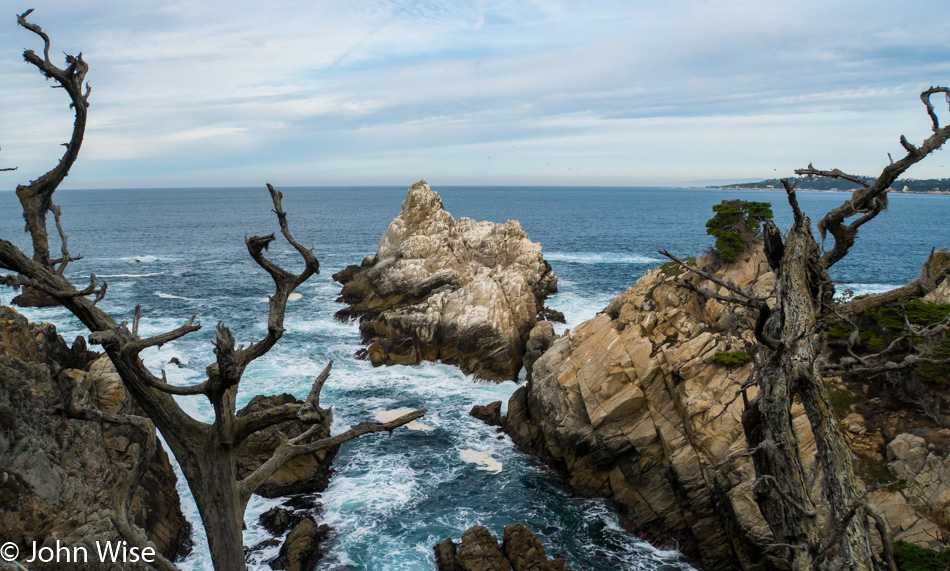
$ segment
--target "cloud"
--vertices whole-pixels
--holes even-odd
[[[672,184],[693,179],[772,176],[814,161],[869,174],[879,169],[888,152],[899,153],[898,136],[921,139],[929,128],[916,94],[931,84],[949,81],[950,59],[931,42],[949,23],[941,2],[931,0],[902,5],[878,1],[825,3],[809,0],[781,3],[748,0],[566,3],[554,1],[519,2],[387,1],[257,3],[246,1],[57,1],[46,2],[31,18],[52,35],[54,53],[82,51],[91,68],[92,104],[84,149],[67,182],[68,187],[247,185],[279,174],[287,184],[405,184],[422,176],[444,183],[597,184]],[[60,155],[72,121],[59,91],[46,89],[42,77],[19,59],[23,47],[42,47],[10,17],[0,27],[0,70],[7,81],[0,88],[0,164],[18,164],[21,170],[0,175],[7,188],[46,171]],[[947,176],[938,160],[916,166],[912,176]]]

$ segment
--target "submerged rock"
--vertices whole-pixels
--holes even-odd
[[[435,546],[437,571],[570,571],[562,558],[548,559],[544,548],[534,533],[522,524],[505,526],[502,546],[486,528],[479,526],[474,526],[463,533],[460,546],[456,546],[452,539],[446,539]]]
[[[367,355],[375,365],[414,364],[427,360],[458,364],[463,371],[491,381],[517,379],[531,331],[544,313],[544,298],[556,292],[557,279],[548,263],[543,259],[540,245],[529,240],[516,220],[504,223],[478,222],[464,217],[457,220],[444,210],[441,198],[423,180],[410,187],[401,212],[384,233],[375,256],[364,259],[360,266],[350,266],[333,276],[343,287],[340,300],[349,306],[336,314],[342,319],[361,318],[360,333],[369,345]]]
[[[138,428],[65,418],[54,411],[70,401],[77,407],[117,414],[140,414],[108,359],[86,351],[82,337],[70,348],[49,324],[32,324],[11,308],[0,306],[0,506],[0,536],[24,549],[33,542],[54,546],[57,539],[70,546],[81,545],[94,552],[96,541],[123,541],[113,524],[118,498],[126,497],[131,490],[130,518],[166,557],[173,560],[191,551],[191,527],[182,513],[176,486],[177,480],[160,441],[152,458],[142,458],[146,437]],[[132,472],[142,460],[149,464],[141,480],[133,485]]]

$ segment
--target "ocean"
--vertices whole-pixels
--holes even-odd
[[[433,545],[478,523],[500,537],[504,525],[522,522],[538,534],[550,555],[562,555],[575,570],[688,570],[676,551],[660,551],[624,531],[618,516],[604,500],[573,497],[561,478],[467,413],[473,405],[508,399],[517,384],[479,382],[450,366],[432,363],[411,367],[374,368],[353,355],[361,347],[357,324],[336,321],[340,288],[329,276],[371,254],[405,197],[406,187],[283,188],[283,205],[296,238],[316,251],[322,270],[297,290],[303,297],[288,304],[285,338],[266,356],[249,367],[240,388],[239,408],[255,395],[288,392],[305,398],[314,377],[331,358],[336,362],[320,402],[333,405],[335,433],[391,409],[428,407],[419,429],[366,437],[344,445],[334,463],[335,474],[322,498],[323,521],[334,528],[320,569],[412,570],[434,568]],[[244,344],[264,335],[271,280],[247,255],[243,236],[279,231],[266,188],[258,188],[59,191],[57,196],[72,253],[84,258],[70,265],[66,275],[83,285],[92,271],[109,283],[108,295],[100,305],[119,319],[130,320],[136,303],[143,304],[142,335],[173,329],[195,313],[204,329],[142,356],[155,372],[177,357],[185,366],[166,366],[169,381],[179,384],[201,381],[204,367],[213,360],[210,343],[216,322],[223,321]],[[656,251],[664,248],[680,256],[695,256],[713,244],[704,227],[714,204],[727,197],[772,202],[778,226],[786,229],[792,220],[783,192],[665,188],[435,187],[452,216],[497,221],[517,219],[532,240],[539,242],[559,278],[559,291],[548,304],[566,314],[568,328],[591,318],[648,270],[666,261]],[[914,279],[932,247],[950,247],[950,196],[894,195],[886,212],[862,228],[851,254],[832,269],[839,291],[850,289],[856,294],[884,291]],[[187,485],[178,474],[185,512],[195,526],[195,550],[180,566],[188,570],[211,569],[206,541]],[[16,196],[0,191],[0,235],[30,252]],[[68,341],[87,331],[62,308],[22,310],[32,320],[53,322]],[[813,220],[848,197],[846,192],[800,192],[801,207]],[[257,522],[260,513],[282,501],[254,497],[247,512],[246,546],[270,538]],[[269,252],[273,260],[297,272],[300,258],[280,241]],[[185,408],[199,419],[210,419],[212,410],[200,397],[179,397]],[[264,570],[276,547],[255,554],[250,568]],[[0,287],[0,302],[9,303],[15,292]]]

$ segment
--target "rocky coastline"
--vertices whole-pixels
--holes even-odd
[[[441,197],[423,180],[411,185],[399,214],[382,236],[376,254],[335,274],[333,278],[343,286],[339,300],[348,306],[337,313],[338,319],[359,319],[361,336],[368,345],[364,355],[375,365],[415,364],[425,360],[456,364],[465,372],[484,380],[517,380],[532,330],[541,320],[564,318],[543,305],[546,298],[557,291],[557,279],[549,263],[543,259],[541,245],[530,241],[517,221],[510,220],[504,223],[479,222],[466,218],[455,219],[444,209]]]
[[[158,440],[153,457],[142,460],[146,438],[138,427],[67,418],[60,411],[71,403],[74,408],[118,415],[137,414],[137,409],[108,357],[88,350],[81,336],[70,347],[49,323],[34,324],[10,307],[0,306],[0,506],[0,536],[24,549],[35,541],[41,548],[58,542],[93,549],[96,542],[125,540],[113,523],[126,499],[130,521],[144,530],[150,543],[169,560],[176,562],[192,551],[192,527],[183,514],[175,474],[166,451]],[[330,529],[317,521],[322,509],[317,498],[327,487],[338,446],[314,454],[301,456],[287,463],[255,492],[267,498],[287,497],[285,503],[261,515],[261,524],[274,538],[245,550],[249,556],[264,547],[282,545],[277,557],[268,562],[273,569],[312,570],[322,555],[321,545]],[[298,421],[289,421],[253,434],[242,445],[238,466],[239,476],[254,471],[284,439],[296,437],[308,428]],[[297,401],[291,394],[254,397],[237,416]],[[133,473],[142,461],[149,462],[140,480],[134,482]],[[312,437],[329,434],[332,412],[323,418],[323,432]]]
[[[742,387],[753,366],[747,357],[753,344],[751,314],[675,285],[686,277],[677,265],[667,264],[646,274],[632,287],[612,301],[602,313],[553,340],[533,364],[528,383],[509,398],[507,417],[500,417],[500,403],[477,408],[472,414],[503,427],[518,447],[560,471],[578,494],[608,498],[621,510],[631,530],[661,547],[676,545],[693,564],[709,570],[754,569],[769,565],[767,549],[772,537],[753,497],[754,470],[748,457],[741,421],[743,408]],[[870,492],[870,509],[884,517],[890,538],[942,551],[950,527],[950,430],[929,423],[919,412],[884,407],[881,396],[848,379],[828,379],[831,392],[847,396],[851,412],[839,411]],[[737,261],[717,268],[717,275],[759,295],[768,295],[775,279],[758,247]],[[795,405],[792,412],[805,465],[814,470],[815,443],[801,405]],[[948,303],[946,278],[927,298],[931,303]],[[818,477],[812,497],[827,518]],[[711,260],[701,258],[695,263],[714,270]],[[747,387],[746,397],[753,398],[755,387]]]
[[[96,541],[123,541],[112,520],[127,508],[129,519],[144,530],[149,541],[167,558],[174,561],[191,552],[191,526],[182,513],[175,477],[168,456],[159,442],[151,458],[142,458],[147,438],[138,427],[67,418],[56,411],[71,403],[73,407],[113,414],[135,414],[136,408],[107,358],[87,350],[82,336],[70,348],[50,324],[33,324],[10,307],[0,306],[0,506],[0,536],[24,548],[35,541],[40,546],[55,546],[56,540],[93,549]],[[133,475],[142,461],[148,464],[140,480],[134,481]]]

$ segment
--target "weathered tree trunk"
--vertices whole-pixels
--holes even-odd
[[[180,463],[184,474],[188,480],[198,507],[202,522],[206,529],[211,557],[216,569],[233,569],[239,571],[246,569],[243,538],[243,517],[246,505],[241,499],[236,478],[236,459],[233,451],[222,451],[218,446],[209,446],[205,452],[206,456],[200,459],[200,465]]]
[[[794,193],[789,193],[797,221],[789,232],[780,266],[777,270],[776,295],[779,306],[772,315],[771,329],[780,333],[781,344],[759,365],[760,395],[743,420],[759,478],[767,475],[780,492],[769,494],[757,493],[756,498],[779,543],[796,545],[788,555],[795,569],[836,568],[827,555],[830,550],[835,549],[840,561],[847,562],[854,569],[874,569],[866,509],[859,504],[862,498],[860,484],[855,476],[852,455],[830,403],[818,369],[816,345],[819,341],[815,324],[823,304],[830,304],[833,290],[830,279],[820,262],[820,251],[810,231],[810,221],[799,212]],[[825,543],[819,543],[814,511],[798,449],[791,440],[776,441],[780,454],[772,454],[767,438],[755,438],[760,432],[778,439],[790,430],[790,410],[794,393],[800,395],[815,439],[822,476],[823,494],[831,509],[832,530],[825,530]]]

